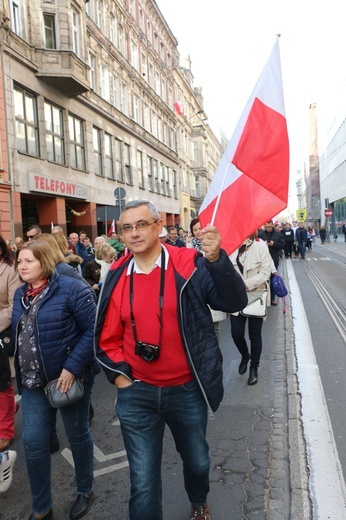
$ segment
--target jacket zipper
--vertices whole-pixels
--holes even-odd
[[[190,363],[193,369],[194,374],[202,392],[204,398],[207,404],[208,410],[209,419],[214,421],[215,416],[212,410],[205,392],[199,378],[192,360],[190,352],[186,338],[183,325],[184,323],[182,309],[182,294],[185,287],[197,270],[196,266],[194,270],[189,277],[185,282],[182,287],[179,295],[180,309],[180,314],[182,326],[182,333],[186,350],[189,357]]]

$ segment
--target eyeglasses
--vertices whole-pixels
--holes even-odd
[[[27,235],[28,240],[30,240],[35,239],[33,238],[39,234],[40,233],[37,233],[33,235]]]
[[[150,226],[158,221],[159,220],[154,220],[154,221],[150,223],[144,220],[142,220],[136,224],[132,226],[132,225],[125,224],[125,225],[121,227],[120,232],[124,234],[126,234],[131,233],[133,229],[136,229],[138,231],[143,231],[147,229]]]

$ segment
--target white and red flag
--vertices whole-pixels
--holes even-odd
[[[220,232],[222,239],[221,246],[230,254],[238,248],[246,238],[254,232],[264,223],[287,207],[289,178],[289,144],[284,104],[278,36],[267,63],[244,109],[238,124],[215,173],[213,180],[200,209],[199,216],[202,228],[210,223],[216,226]]]
[[[110,237],[112,233],[116,233],[115,220],[113,219],[111,224],[108,230],[108,237]]]
[[[181,101],[178,101],[173,104],[173,105],[176,111],[179,115],[183,115],[183,106]]]

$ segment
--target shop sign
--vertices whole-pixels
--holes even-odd
[[[88,186],[86,185],[64,180],[33,173],[28,173],[29,186],[29,190],[33,192],[37,192],[59,196],[81,199],[88,199]]]

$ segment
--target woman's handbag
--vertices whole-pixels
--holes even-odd
[[[264,318],[266,316],[267,300],[267,291],[263,291],[262,293],[250,293],[252,292],[247,293],[248,298],[249,302],[248,305],[239,313],[248,317]]]
[[[1,332],[0,333],[0,342],[5,350],[7,355],[9,356],[13,356],[14,355],[15,345],[14,337],[13,335],[11,326],[9,326],[9,327]]]
[[[56,387],[58,382],[58,378],[48,383],[44,390],[50,405],[55,408],[58,408],[69,405],[75,402],[83,397],[84,393],[84,387],[83,380],[79,378],[75,378],[73,382],[72,386],[67,392],[63,393],[58,389]]]

